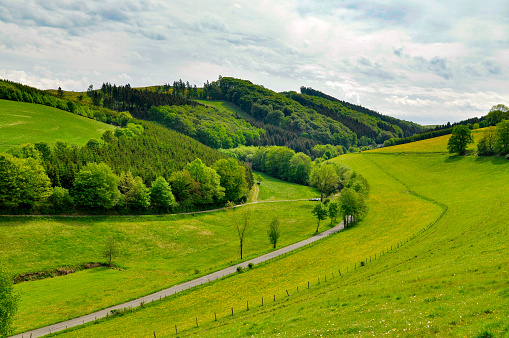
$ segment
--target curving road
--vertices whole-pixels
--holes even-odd
[[[339,231],[345,228],[342,221],[336,226],[328,230],[296,243],[255,258],[224,269],[215,272],[201,277],[160,291],[128,302],[111,307],[80,317],[51,325],[19,334],[11,337],[20,338],[35,338],[76,326],[95,321],[97,319],[105,317],[113,310],[120,310],[126,308],[132,308],[155,301],[191,288],[223,277],[235,273],[238,267],[247,268],[249,263],[257,264],[285,254],[319,240]]]

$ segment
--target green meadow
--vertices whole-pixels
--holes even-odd
[[[260,172],[253,172],[255,180],[256,181],[260,182],[260,190],[258,196],[259,201],[293,200],[300,199],[307,199],[320,197],[320,193],[315,188],[311,187],[283,181],[272,177]]]
[[[367,178],[371,186],[368,216],[353,227],[285,257],[256,267],[252,270],[208,284],[150,305],[140,310],[62,333],[66,337],[111,337],[121,335],[127,337],[151,336],[154,332],[159,337],[175,336],[175,326],[179,336],[332,336],[438,336],[509,337],[509,258],[507,254],[509,211],[509,161],[502,157],[452,156],[437,149],[445,149],[447,138],[442,138],[440,142],[425,140],[436,148],[428,149],[419,142],[413,144],[419,150],[411,153],[411,144],[393,147],[391,153],[377,151],[340,156],[334,160],[346,164]]]
[[[238,114],[240,117],[249,119],[251,117],[238,107],[229,102],[225,101],[217,100],[194,100],[196,101],[207,106],[210,106],[215,108],[219,110],[226,111],[232,113],[234,116]]]
[[[46,142],[52,144],[58,139],[74,144],[83,145],[91,138],[100,138],[103,133],[107,130],[112,130],[116,127],[101,122],[80,116],[54,108],[36,104],[4,100],[0,100],[0,151],[5,151],[11,147],[26,143]]]
[[[90,262],[104,262],[102,255],[107,239],[113,237],[120,247],[121,254],[114,261],[116,268],[103,267],[80,271],[68,275],[16,284],[15,289],[21,294],[21,303],[14,323],[17,333],[82,315],[145,295],[223,268],[239,262],[239,245],[234,228],[226,211],[185,215],[54,217],[0,217],[0,262],[5,269],[16,275],[24,273],[56,269],[63,266],[75,266]],[[293,202],[260,203],[244,206],[252,210],[251,223],[244,245],[244,258],[248,259],[272,251],[266,232],[268,224],[274,216],[280,219],[282,234],[277,247],[285,246],[313,235],[316,226],[311,211],[315,202],[297,201]],[[267,190],[266,185],[277,191],[286,191],[286,183],[267,177],[259,188],[261,192]],[[291,192],[301,196],[318,196],[318,192],[308,187],[292,185]],[[328,229],[328,224],[323,222],[320,231]]]

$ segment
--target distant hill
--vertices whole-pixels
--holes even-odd
[[[4,151],[11,147],[27,143],[43,142],[52,143],[58,139],[81,146],[85,144],[90,138],[100,138],[103,133],[107,130],[114,130],[115,126],[70,113],[56,108],[30,103],[2,100],[0,98],[0,151]]]
[[[233,103],[249,114],[258,123],[249,122],[267,130],[265,138],[276,137],[283,135],[285,144],[280,145],[298,144],[302,142],[299,138],[311,139],[316,144],[326,144],[341,145],[347,148],[361,145],[360,139],[364,137],[363,142],[368,144],[381,143],[390,138],[410,136],[425,129],[420,125],[383,115],[363,107],[344,102],[313,89],[302,87],[303,94],[292,92],[277,93],[248,81],[228,77],[224,77],[204,87],[203,95],[212,99],[222,99]],[[270,131],[264,128],[269,125],[276,127]]]
[[[0,151],[5,151],[11,147],[26,143],[37,143],[44,142],[52,145],[58,139],[65,141],[58,147],[62,156],[46,159],[45,167],[53,183],[58,182],[65,188],[70,188],[75,175],[86,162],[105,162],[117,173],[130,170],[135,176],[141,176],[145,182],[152,182],[158,175],[167,178],[173,173],[185,167],[187,163],[199,158],[209,166],[219,159],[228,157],[208,147],[190,137],[148,121],[143,121],[132,117],[127,113],[89,105],[85,102],[66,99],[68,94],[57,95],[50,91],[42,91],[35,88],[0,79]],[[114,136],[102,137],[105,131],[113,131],[129,123],[143,125],[144,132],[136,137]],[[89,144],[88,139],[103,139]],[[117,127],[99,121],[115,123]]]

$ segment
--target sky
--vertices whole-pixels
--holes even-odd
[[[388,1],[378,0],[310,1],[228,1],[90,0],[86,1],[64,0],[0,0],[0,77],[40,88],[85,91],[91,83],[97,89],[104,82],[120,85],[129,83],[133,87],[170,84],[179,79],[201,86],[207,81],[216,81],[219,75],[245,79],[275,91],[299,91],[301,86],[311,87],[342,100],[361,105],[384,114],[423,124],[442,124],[484,115],[496,104],[509,104],[509,0],[470,1],[466,0]]]

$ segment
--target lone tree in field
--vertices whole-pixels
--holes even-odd
[[[270,224],[267,232],[269,239],[270,242],[275,250],[277,243],[280,236],[281,232],[280,233],[279,221],[277,218],[273,218]]]
[[[471,132],[468,126],[458,125],[453,128],[452,134],[450,138],[448,143],[447,148],[450,153],[457,153],[461,155],[465,153],[467,145],[474,142],[472,137]]]
[[[103,253],[103,257],[108,261],[108,266],[112,267],[112,260],[118,256],[120,252],[119,247],[118,249],[118,244],[113,237],[110,237],[106,242]]]
[[[17,310],[17,306],[19,298],[18,294],[15,294],[13,289],[12,280],[0,269],[0,337],[5,337],[9,336],[12,332],[12,320]]]
[[[246,206],[242,207],[241,210],[234,210],[235,203],[231,202],[227,202],[227,210],[230,216],[230,218],[238,235],[240,248],[240,259],[244,258],[243,257],[243,249],[244,239],[251,222],[251,209]]]
[[[324,204],[320,202],[321,203],[316,204],[312,211],[313,215],[314,215],[318,218],[318,222],[316,230],[316,233],[318,233],[318,231],[320,223],[321,220],[325,220],[327,217],[328,212],[327,208]]]

